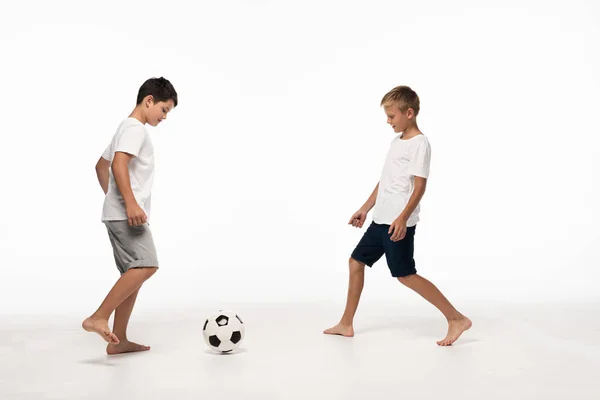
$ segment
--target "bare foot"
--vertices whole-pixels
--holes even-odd
[[[103,319],[93,319],[90,317],[83,321],[82,325],[83,329],[89,332],[94,332],[101,336],[106,342],[113,344],[118,344],[119,340],[115,334],[111,332],[108,325],[108,321]]]
[[[111,355],[124,353],[135,352],[146,351],[150,350],[150,346],[141,345],[133,342],[126,341],[122,341],[118,344],[108,344],[106,350],[107,354]]]
[[[438,345],[443,346],[449,346],[453,344],[461,335],[465,331],[471,328],[472,324],[471,320],[468,318],[463,316],[462,318],[454,320],[450,320],[448,330],[447,336],[442,340],[437,342]]]
[[[353,337],[354,335],[353,325],[345,325],[341,323],[337,325],[324,331],[324,334],[335,335],[340,335],[346,337]]]

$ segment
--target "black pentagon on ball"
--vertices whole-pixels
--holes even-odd
[[[215,335],[213,335],[209,337],[209,342],[213,347],[217,347],[221,344],[221,340]]]
[[[237,314],[236,317],[239,321],[242,325],[243,323],[243,322],[239,316]]]
[[[236,331],[232,333],[230,340],[233,344],[237,344],[241,339],[241,333],[240,331]]]
[[[220,315],[220,316],[216,318],[216,323],[220,326],[226,326],[228,323],[229,319],[230,318],[224,315]]]
[[[203,331],[206,330],[207,325],[209,321],[208,318],[205,322],[203,329]]]

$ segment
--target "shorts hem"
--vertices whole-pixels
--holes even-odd
[[[351,255],[351,258],[358,262],[362,263],[369,267],[372,267],[374,263],[372,262],[370,263],[365,261],[359,257],[357,257],[353,255]]]
[[[142,259],[140,260],[136,260],[132,262],[128,263],[128,265],[126,265],[127,269],[143,267],[153,268],[152,267],[158,268],[158,261],[154,259]]]
[[[408,272],[398,273],[392,273],[392,277],[397,278],[408,277],[406,276],[414,275],[417,273],[416,269],[413,270]]]

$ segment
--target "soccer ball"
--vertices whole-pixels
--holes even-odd
[[[215,351],[223,353],[230,352],[238,347],[241,343],[245,335],[245,326],[237,314],[233,312],[220,310],[219,312],[206,319],[203,329],[203,334],[206,344]]]

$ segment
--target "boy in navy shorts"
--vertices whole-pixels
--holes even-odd
[[[445,338],[436,343],[441,346],[451,346],[472,324],[470,320],[456,310],[434,284],[417,274],[414,258],[414,238],[420,210],[420,203],[425,191],[430,165],[431,149],[427,138],[418,128],[416,118],[420,109],[420,101],[418,96],[409,86],[398,86],[384,96],[381,103],[387,116],[387,122],[398,135],[391,143],[379,182],[366,202],[352,217],[349,222],[352,226],[362,228],[368,213],[373,208],[373,221],[352,253],[349,262],[350,273],[347,300],[344,314],[337,325],[324,331],[325,334],[332,334],[350,337],[354,336],[353,322],[364,284],[364,275],[365,265],[371,267],[384,255],[392,276],[396,278],[403,284],[416,292],[440,310],[447,319],[449,327]]]

